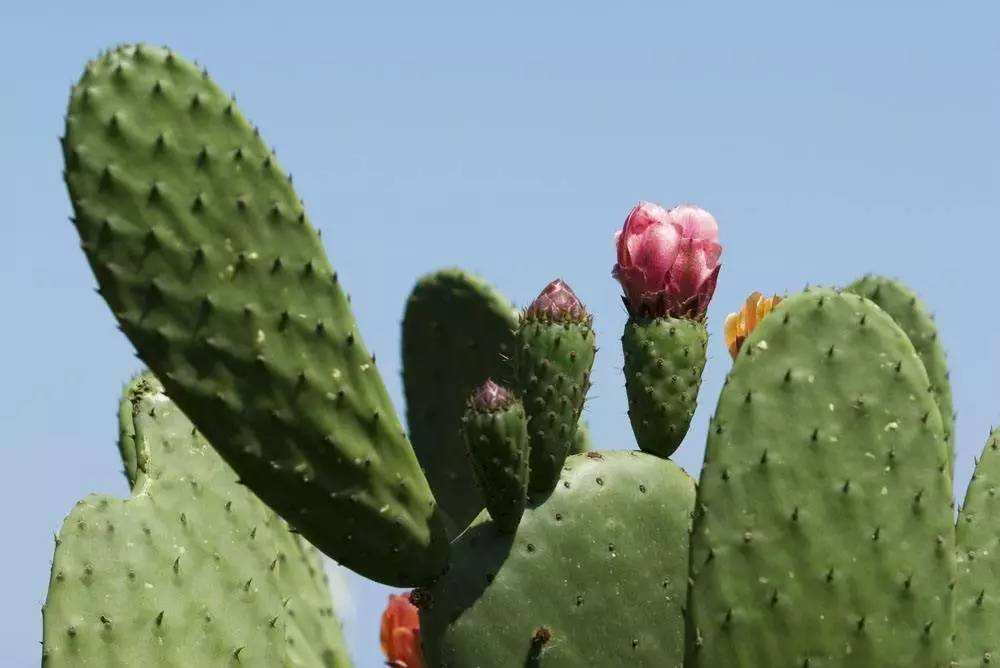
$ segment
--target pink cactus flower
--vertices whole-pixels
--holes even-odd
[[[470,399],[470,404],[474,410],[482,412],[494,412],[502,410],[508,407],[514,400],[514,396],[508,389],[495,383],[492,379],[488,379],[485,383],[477,388],[473,393]]]
[[[684,205],[668,210],[650,202],[640,202],[629,214],[621,231],[616,233],[617,261],[612,274],[623,286],[625,305],[633,316],[703,318],[714,292],[719,271],[722,248],[718,241],[718,225],[711,213],[694,206]]]

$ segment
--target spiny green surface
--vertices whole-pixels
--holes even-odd
[[[155,377],[148,374],[137,377],[124,392],[120,413],[122,453],[137,465],[130,477],[132,496],[126,500],[95,494],[76,505],[57,536],[47,601],[43,613],[43,660],[48,666],[206,666],[210,665],[289,666],[349,666],[349,661],[315,550],[289,531],[285,523],[236,480],[236,476],[166,396]]]
[[[231,101],[202,71],[168,50],[127,45],[92,61],[71,94],[64,143],[66,177],[82,243],[104,296],[126,334],[178,404],[236,470],[243,481],[314,544],[349,568],[376,580],[395,585],[418,584],[438,574],[446,564],[447,540],[432,494],[402,430],[375,365],[362,342],[345,295],[288,180],[257,133]]]
[[[638,321],[630,318],[626,324],[622,341],[624,356],[624,370],[629,407],[629,417],[639,446],[642,450],[667,458],[678,448],[687,432],[696,408],[697,398],[706,359],[707,331],[703,323],[681,318],[665,317]]]
[[[579,420],[573,440],[569,447],[569,455],[585,453],[594,449],[588,426],[585,420]]]
[[[504,297],[481,279],[456,269],[447,269],[421,277],[408,300],[403,320],[402,339],[403,378],[407,404],[407,420],[414,449],[439,504],[459,532],[482,510],[484,501],[474,480],[461,435],[461,422],[466,400],[474,388],[490,378],[504,386],[512,380],[509,360],[513,346],[513,331],[518,323],[516,310]]]
[[[1000,429],[991,434],[977,464],[958,518],[956,555],[958,574],[954,593],[955,611],[955,661],[958,666],[968,667],[989,665],[1000,657],[1000,549],[1000,435]]]
[[[848,286],[847,290],[869,298],[893,318],[910,339],[922,361],[934,391],[941,417],[949,453],[949,468],[954,464],[954,409],[946,357],[932,316],[914,292],[897,280],[875,275],[867,275]]]
[[[470,406],[466,411],[463,423],[463,432],[470,460],[483,494],[488,512],[501,532],[514,533],[525,508],[528,477],[528,444],[527,419],[521,402],[513,398],[512,404],[494,411],[480,411]]]
[[[868,667],[948,665],[953,624],[950,586],[955,574],[950,475],[940,417],[921,362],[904,332],[873,303],[853,294],[818,289],[791,297],[776,308],[746,340],[728,378],[710,428],[692,536],[689,656],[690,666],[847,666]]]
[[[515,536],[499,533],[485,512],[455,541],[453,567],[430,591],[430,604],[421,611],[421,631],[429,667],[478,668],[521,666],[645,666],[671,668],[683,664],[683,611],[686,586],[689,526],[694,496],[694,482],[672,462],[640,452],[615,451],[573,456],[566,459],[561,481],[543,504],[526,510]],[[551,634],[548,642],[532,642],[540,628]]]
[[[529,494],[538,497],[551,491],[557,480],[575,434],[590,382],[590,373],[596,352],[595,337],[589,318],[582,322],[554,322],[525,316],[515,334],[514,363],[517,389],[529,419],[530,457]]]

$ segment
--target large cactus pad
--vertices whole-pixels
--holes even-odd
[[[43,662],[49,666],[217,666],[228,665],[345,666],[349,664],[316,551],[287,529],[285,523],[236,480],[236,476],[163,393],[158,381],[148,374],[138,377],[126,390],[121,406],[122,452],[135,466],[131,471],[132,497],[126,500],[100,495],[90,496],[75,507],[58,534],[43,624]]]
[[[942,423],[949,450],[949,468],[954,458],[954,408],[948,368],[944,350],[939,338],[937,328],[930,313],[914,292],[897,280],[875,275],[867,275],[848,286],[847,290],[871,299],[884,311],[893,318],[910,339],[926,370],[941,414]]]
[[[90,63],[70,98],[64,147],[67,181],[82,243],[104,297],[141,356],[164,383],[171,396],[252,489],[308,539],[343,564],[367,576],[391,584],[416,584],[435,576],[446,564],[447,542],[434,500],[400,425],[373,361],[361,340],[346,297],[288,180],[270,151],[233,103],[201,70],[171,52],[146,46],[118,48]]]
[[[689,659],[694,666],[860,666],[946,666],[950,658],[952,627],[951,590],[954,574],[951,486],[941,419],[923,367],[905,333],[873,303],[854,294],[817,290],[790,297],[765,318],[745,342],[729,376],[710,428],[692,535]]]
[[[970,668],[987,665],[1000,657],[1000,568],[1000,450],[1000,429],[991,434],[978,462],[959,515],[957,527],[957,562],[958,574],[955,591],[955,658],[957,665]]]
[[[503,385],[511,382],[510,356],[513,348],[513,332],[517,325],[517,315],[512,303],[482,280],[456,269],[446,269],[425,276],[419,280],[407,302],[402,329],[403,379],[407,403],[407,418],[414,449],[441,507],[447,514],[456,532],[460,532],[483,509],[484,501],[476,484],[461,435],[461,420],[467,399],[474,388],[490,378]]]
[[[694,498],[694,482],[672,462],[644,453],[618,451],[569,456],[554,492],[540,505],[526,510],[514,537],[498,532],[485,512],[455,541],[453,569],[432,588],[421,613],[422,635],[430,665],[448,667],[567,666],[622,666],[679,667],[683,660],[683,609],[686,586],[690,514]]]

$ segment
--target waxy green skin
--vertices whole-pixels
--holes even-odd
[[[510,360],[518,319],[517,312],[509,301],[481,279],[456,269],[446,269],[421,277],[407,301],[402,328],[403,378],[411,440],[418,459],[426,474],[436,499],[450,520],[454,533],[459,533],[484,507],[484,498],[474,479],[461,432],[461,422],[467,399],[474,388],[488,378],[507,386],[513,381]]]
[[[953,465],[955,453],[954,418],[954,409],[946,356],[931,314],[913,291],[898,281],[878,275],[867,275],[848,286],[847,290],[872,300],[895,321],[910,339],[927,372],[941,416],[949,454],[949,468]]]
[[[560,471],[575,437],[577,426],[590,385],[590,373],[596,352],[595,337],[589,317],[576,321],[556,321],[523,315],[515,336],[514,360],[516,387],[528,416],[528,429],[530,440],[529,494],[539,498],[551,491],[559,477]]]
[[[629,417],[640,450],[668,458],[680,445],[687,432],[697,404],[697,397],[706,360],[707,332],[704,322],[681,318],[664,317],[648,319],[629,318],[622,339],[625,383],[629,404]]]
[[[641,452],[612,451],[567,457],[560,481],[545,502],[527,509],[514,536],[499,532],[485,512],[453,544],[453,566],[429,591],[429,605],[421,610],[421,631],[428,665],[441,667],[572,666],[628,666],[675,667],[683,664],[683,617],[690,518],[694,497],[694,482],[674,463]],[[547,643],[532,642],[541,627],[551,634]]]
[[[940,416],[921,361],[904,332],[873,303],[853,294],[816,289],[788,298],[763,320],[745,342],[727,380],[711,423],[699,488],[692,540],[688,663],[692,666],[948,666],[953,626],[951,585],[956,575],[948,456]]]
[[[363,344],[345,294],[289,181],[270,151],[233,102],[200,69],[169,51],[147,46],[125,46],[92,61],[71,94],[63,143],[67,182],[82,243],[103,295],[124,331],[172,397],[252,489],[310,541],[349,568],[378,581],[403,586],[429,581],[446,567],[447,537],[435,500],[400,425],[372,357]]]
[[[126,501],[105,495],[92,495],[75,506],[58,534],[48,594],[43,613],[43,664],[47,666],[201,666],[216,665],[344,667],[350,664],[316,550],[288,530],[287,525],[236,480],[236,476],[167,397],[155,376],[143,373],[124,390],[120,413],[120,445],[133,495]]]
[[[958,518],[956,529],[956,558],[958,571],[954,595],[956,621],[955,632],[955,661],[957,666],[970,668],[986,665],[1000,656],[1000,589],[997,585],[1000,580],[1000,534],[997,529],[1000,523],[1000,430],[991,433],[978,461]]]
[[[529,447],[526,415],[520,401],[514,398],[508,406],[489,411],[478,409],[470,405],[465,414],[462,428],[468,456],[485,499],[487,509],[494,523],[502,532],[512,533],[516,530],[526,504],[529,469],[528,455]]]
[[[630,321],[622,338],[630,416],[642,452],[566,453],[591,448],[580,420],[594,354],[592,323],[517,320],[508,301],[478,279],[451,269],[422,278],[408,303],[403,326],[404,383],[414,454],[353,318],[347,298],[284,171],[233,102],[200,69],[165,49],[126,45],[94,60],[71,94],[63,146],[75,224],[102,293],[122,328],[180,408],[173,407],[152,375],[134,382],[122,413],[121,457],[134,494],[128,500],[91,496],[75,508],[59,533],[44,621],[43,660],[49,665],[343,665],[347,662],[316,552],[284,523],[348,567],[383,583],[426,586],[423,633],[429,666],[636,665],[696,666],[976,666],[991,660],[1000,636],[993,583],[998,576],[993,477],[998,463],[996,434],[990,438],[955,529],[952,522],[951,472],[954,431],[947,369],[933,320],[909,289],[886,278],[866,276],[844,292],[808,291],[785,301],[746,339],[711,422],[689,547],[694,488],[669,460],[688,428],[705,362],[704,324],[685,320]],[[506,535],[484,511],[458,426],[466,397],[486,377],[508,380],[525,405],[532,497],[519,522],[504,518]],[[480,475],[488,499],[519,498],[523,468],[504,476]]]

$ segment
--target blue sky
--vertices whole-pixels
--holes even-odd
[[[450,264],[479,272],[522,305],[557,275],[568,281],[595,314],[600,350],[586,417],[601,448],[635,447],[626,418],[619,338],[625,316],[612,278],[612,234],[636,199],[699,203],[717,215],[725,248],[722,275],[710,315],[710,358],[694,427],[675,459],[696,475],[703,454],[705,425],[730,362],[721,341],[721,319],[751,291],[784,292],[811,283],[842,284],[871,269],[903,278],[919,291],[935,314],[950,358],[958,417],[957,491],[964,491],[974,457],[1000,412],[1000,321],[995,296],[1000,227],[1000,4],[985,2],[944,3],[520,3],[294,3],[177,2],[20,3],[0,9],[0,190],[8,232],[0,265],[0,370],[0,513],[8,538],[0,562],[0,665],[35,665],[54,532],[75,501],[92,491],[126,492],[115,447],[115,406],[120,386],[140,365],[99,297],[71,226],[57,142],[69,86],[97,50],[122,41],[165,43],[204,64],[262,131],[290,172],[354,301],[356,315],[400,408],[398,323],[407,292],[421,273]],[[377,621],[387,589],[349,576],[348,635],[359,666],[378,666]]]

